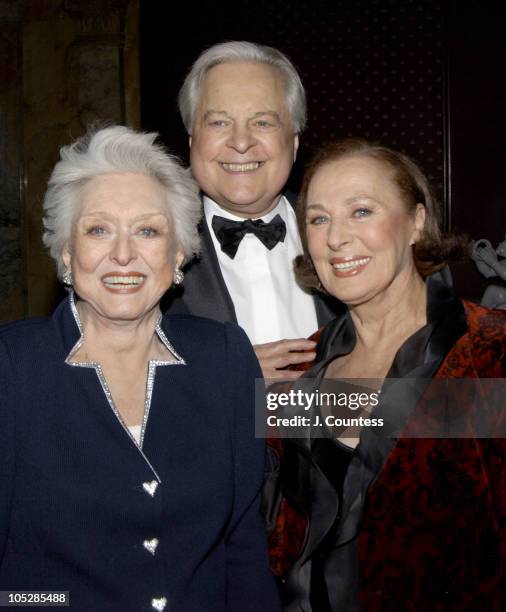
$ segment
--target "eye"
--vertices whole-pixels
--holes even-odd
[[[251,125],[253,129],[261,130],[263,131],[276,129],[279,125],[278,121],[268,118],[258,118],[253,121]]]
[[[214,119],[216,120],[211,120],[208,122],[208,126],[215,128],[220,128],[228,126],[228,122],[224,120],[220,119]]]
[[[140,234],[145,237],[151,238],[159,235],[159,231],[156,228],[149,226],[145,227],[143,227],[139,229],[139,234]]]
[[[255,126],[260,128],[264,128],[273,127],[274,124],[268,120],[262,119],[263,120],[258,120],[255,122]]]
[[[97,225],[96,225],[86,229],[86,234],[88,235],[97,236],[101,236],[105,234],[106,232],[105,228],[101,226]]]
[[[372,214],[372,210],[368,208],[364,207],[360,207],[360,208],[355,209],[352,214],[353,217],[360,218],[366,217],[371,215]]]
[[[320,215],[316,216],[307,218],[306,223],[312,225],[321,225],[327,223],[329,219],[327,216],[323,215]]]

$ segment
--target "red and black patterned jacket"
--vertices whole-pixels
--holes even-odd
[[[506,397],[492,399],[478,392],[479,398],[463,399],[470,425],[468,438],[421,438],[401,437],[394,442],[373,476],[359,486],[360,472],[349,467],[344,487],[344,507],[339,509],[337,497],[312,457],[310,446],[291,440],[269,440],[279,459],[278,515],[270,539],[271,567],[279,582],[286,611],[310,610],[310,561],[320,543],[332,533],[335,538],[325,575],[328,589],[330,610],[349,612],[357,609],[371,611],[417,610],[424,611],[506,610]],[[440,316],[426,352],[440,353],[432,377],[436,379],[475,379],[506,378],[506,312],[488,309],[447,297],[443,291],[431,301]],[[501,437],[486,438],[473,436],[472,422],[478,417],[487,418]],[[430,418],[430,409],[419,401],[410,418]],[[326,327],[320,342],[325,344]],[[337,513],[340,518],[335,532]]]

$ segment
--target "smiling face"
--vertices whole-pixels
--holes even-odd
[[[163,295],[172,283],[175,264],[182,264],[183,254],[175,248],[172,224],[167,216],[166,193],[162,187],[154,178],[138,173],[111,173],[98,176],[87,183],[81,193],[79,210],[74,223],[71,244],[63,251],[63,260],[66,266],[71,268],[75,289],[87,311],[96,316],[114,321],[136,321],[153,312]]]
[[[308,249],[321,283],[329,293],[350,306],[356,306],[378,298],[384,298],[387,292],[393,295],[411,275],[418,275],[414,263],[411,246],[415,243],[423,228],[425,217],[425,209],[422,204],[418,204],[414,213],[410,213],[399,189],[393,180],[393,171],[384,163],[369,157],[348,157],[322,165],[316,172],[309,184],[306,213],[306,230]]]
[[[191,150],[190,155],[192,171],[202,190],[223,208],[239,216],[250,218],[262,216],[275,206],[291,171],[298,144],[298,137],[294,133],[286,104],[283,78],[274,67],[261,63],[230,62],[215,66],[208,73],[202,85],[201,96],[194,119],[193,132],[190,140]]]

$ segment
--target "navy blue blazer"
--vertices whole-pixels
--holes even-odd
[[[181,359],[176,363],[156,366],[151,403],[141,448],[136,445],[108,400],[94,367],[78,367],[65,361],[81,334],[67,297],[51,318],[16,322],[0,328],[0,420],[3,435],[0,446],[0,590],[70,590],[70,607],[80,611],[133,611],[159,609],[174,612],[238,611],[279,611],[278,596],[268,567],[265,533],[259,514],[259,493],[263,476],[264,443],[254,437],[254,379],[262,375],[246,335],[236,326],[183,315],[162,317],[161,329]]]

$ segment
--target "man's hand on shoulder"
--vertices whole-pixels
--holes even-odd
[[[276,379],[287,380],[294,380],[300,377],[304,370],[295,371],[290,369],[283,369],[288,367],[306,363],[310,366],[316,355],[315,350],[316,342],[303,338],[284,340],[255,345],[254,349],[260,364],[264,378],[272,380]]]

